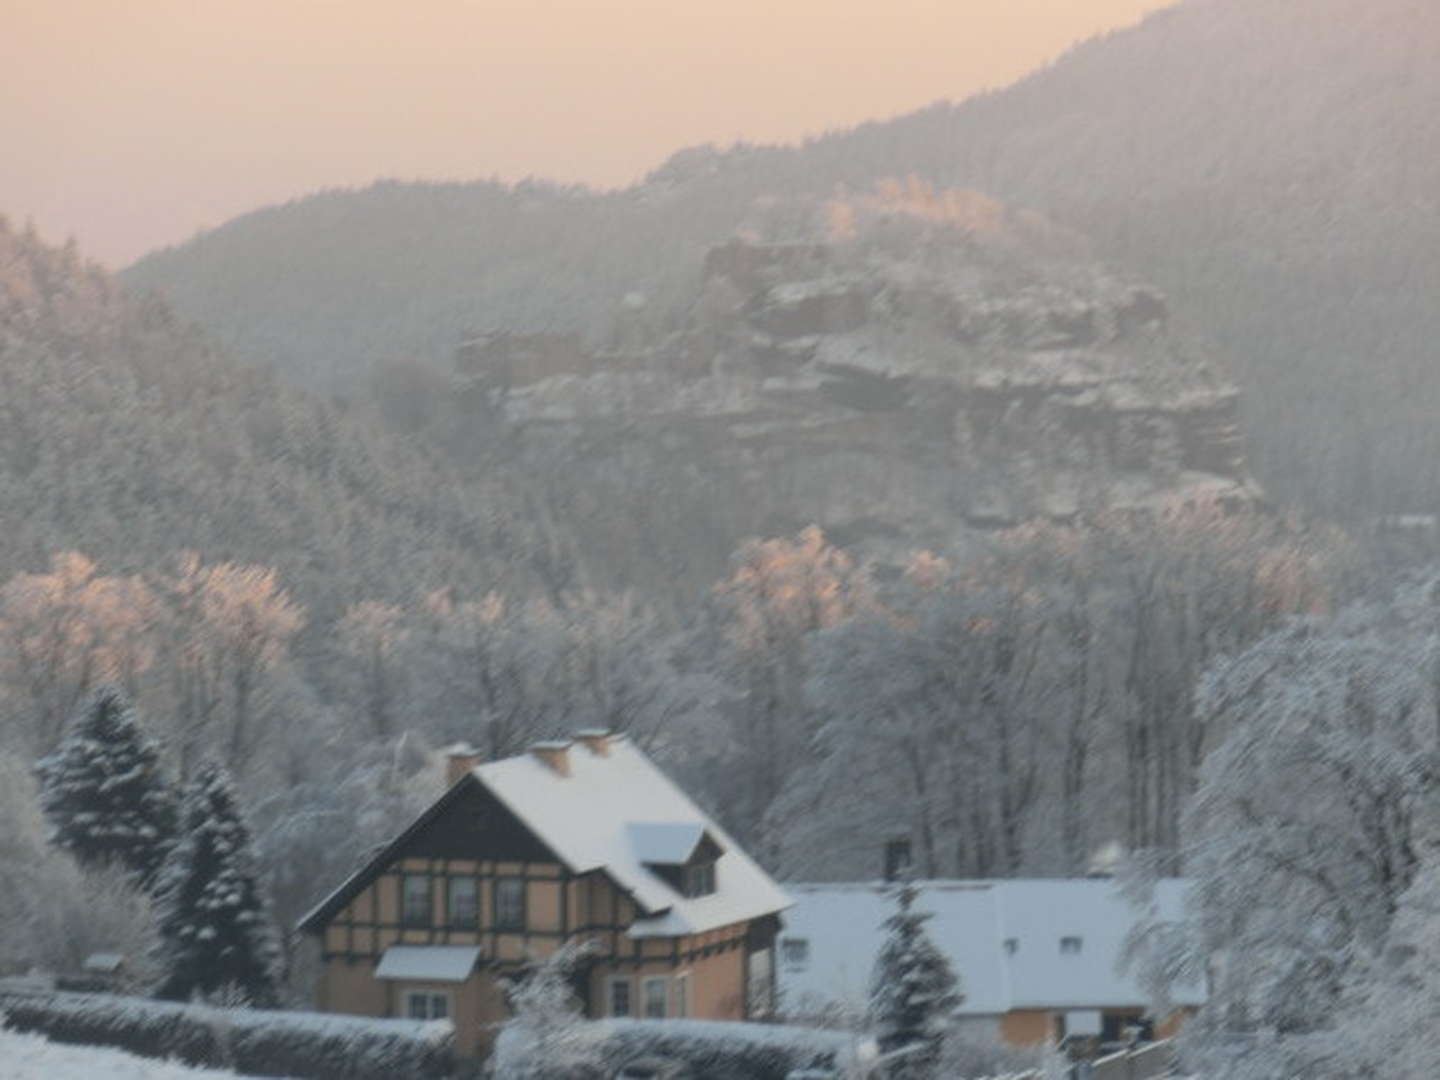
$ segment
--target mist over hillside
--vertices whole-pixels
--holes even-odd
[[[461,334],[489,329],[572,330],[603,340],[631,294],[643,294],[657,323],[680,321],[698,280],[702,252],[752,220],[758,200],[867,190],[881,177],[915,175],[941,186],[973,187],[1038,211],[1089,236],[1098,255],[1163,287],[1183,314],[1215,340],[1242,387],[1258,473],[1273,493],[1340,515],[1430,508],[1440,492],[1440,474],[1422,463],[1440,459],[1430,422],[1440,241],[1440,129],[1433,111],[1440,80],[1429,58],[1440,43],[1440,16],[1412,1],[1193,0],[1085,45],[1010,89],[786,147],[696,148],[677,154],[637,187],[607,195],[543,184],[380,184],[362,191],[324,193],[242,217],[181,247],[148,256],[124,275],[130,285],[158,288],[248,357],[273,359],[289,375],[315,384],[349,386],[376,362],[415,359],[442,366]]]

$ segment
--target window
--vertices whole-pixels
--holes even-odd
[[[628,1017],[632,1015],[632,1005],[631,998],[632,990],[631,979],[627,977],[613,977],[609,980],[608,1013],[611,1017]]]
[[[405,996],[405,1016],[413,1020],[432,1020],[448,1018],[450,1014],[448,993],[429,991],[406,991]]]
[[[687,897],[698,897],[713,894],[716,890],[715,866],[714,862],[704,862],[685,867],[684,871],[682,892]]]
[[[430,926],[432,919],[431,879],[428,875],[406,874],[402,878],[402,894],[401,917],[404,926]]]
[[[1018,938],[1012,937],[1004,939],[1003,946],[1006,954],[1012,956],[1018,952],[1019,946]]]
[[[644,1017],[650,1019],[663,1019],[666,1015],[668,980],[663,977],[648,977],[642,980]]]
[[[680,1018],[688,1017],[689,1013],[689,973],[683,973],[676,976],[674,980],[674,1016]]]
[[[478,894],[476,880],[471,877],[450,877],[447,886],[447,921],[451,927],[474,927],[478,921]]]
[[[1082,938],[1078,936],[1066,936],[1060,938],[1059,948],[1062,955],[1077,955],[1082,951],[1083,943]]]
[[[495,918],[495,929],[500,930],[524,930],[526,923],[526,888],[524,880],[519,878],[498,878],[495,883],[494,896]]]
[[[808,939],[800,938],[784,938],[781,942],[781,953],[783,964],[787,970],[798,971],[804,970],[808,963],[809,951],[809,944]]]

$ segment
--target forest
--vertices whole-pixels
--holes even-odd
[[[922,878],[1079,877],[1103,847],[1125,851],[1124,884],[1144,912],[1155,879],[1184,875],[1195,884],[1187,920],[1143,919],[1130,951],[1160,1010],[1175,983],[1206,975],[1211,1000],[1184,1036],[1196,1062],[1225,1077],[1437,1075],[1434,970],[1440,839],[1440,650],[1433,298],[1440,283],[1435,71],[1403,0],[1312,0],[1328,17],[1296,22],[1285,0],[1193,0],[1075,50],[1011,88],[786,147],[690,148],[633,187],[605,193],[543,182],[379,183],[259,210],[111,276],[77,249],[0,218],[0,662],[0,866],[0,970],[73,969],[97,950],[152,958],[131,976],[176,998],[226,993],[176,942],[198,934],[179,899],[223,878],[265,924],[247,923],[269,1005],[307,1002],[317,957],[289,931],[312,904],[441,792],[445,748],[464,740],[494,759],[586,727],[626,732],[781,881],[872,881],[889,840],[909,840]],[[72,798],[89,783],[98,744],[123,748],[142,812],[109,836]]]

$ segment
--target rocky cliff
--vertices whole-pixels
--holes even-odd
[[[768,530],[814,521],[841,539],[878,549],[952,543],[967,528],[1002,527],[1033,516],[1067,519],[1105,508],[1153,506],[1199,496],[1250,504],[1260,495],[1246,468],[1234,387],[1172,323],[1166,299],[1155,290],[1119,277],[1088,261],[1077,238],[976,195],[895,189],[870,198],[785,210],[783,222],[715,247],[705,255],[701,288],[681,328],[646,328],[644,297],[629,296],[610,347],[587,351],[574,336],[491,334],[466,344],[458,359],[472,390],[532,447],[568,441],[592,457],[641,438],[712,479],[721,474]]]

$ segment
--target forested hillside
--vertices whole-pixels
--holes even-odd
[[[1008,90],[784,148],[693,149],[677,155],[638,186],[611,195],[528,184],[380,185],[360,192],[329,192],[246,216],[180,247],[145,258],[126,274],[132,284],[159,288],[249,357],[274,359],[298,379],[349,387],[377,361],[424,360],[440,365],[465,331],[572,329],[603,340],[630,294],[642,294],[657,325],[675,320],[695,291],[701,250],[749,223],[757,199],[869,189],[878,178],[914,174],[942,186],[974,187],[1035,208],[1091,237],[1101,256],[1164,287],[1191,321],[1214,339],[1242,385],[1258,473],[1275,494],[1343,515],[1430,509],[1440,493],[1432,407],[1440,240],[1440,127],[1433,116],[1440,75],[1429,59],[1440,45],[1440,15],[1414,0],[1190,0],[1135,27],[1089,43]]]

